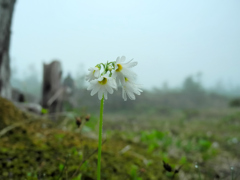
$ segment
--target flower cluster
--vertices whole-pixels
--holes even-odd
[[[108,96],[108,93],[112,94],[114,91],[118,89],[118,85],[122,87],[122,96],[125,101],[126,101],[128,96],[130,100],[135,100],[135,94],[140,95],[142,91],[140,88],[140,85],[136,84],[135,80],[137,76],[131,69],[133,67],[137,65],[137,62],[133,62],[131,59],[129,62],[125,62],[126,59],[125,56],[120,57],[122,58],[118,57],[115,62],[108,62],[105,64],[102,63],[98,64],[93,68],[88,68],[89,72],[86,76],[86,80],[90,82],[90,84],[87,89],[87,90],[91,90],[91,94],[92,96],[98,93],[98,97],[100,101],[103,97],[103,95],[106,100]],[[103,72],[101,74],[101,68],[103,68]]]

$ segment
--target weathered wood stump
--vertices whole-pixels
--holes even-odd
[[[9,51],[10,43],[11,29],[11,25],[14,8],[14,7],[16,0],[0,0],[0,94],[1,96],[6,98],[11,99],[11,95],[10,76],[10,62]]]
[[[49,113],[53,113],[60,112],[62,109],[62,102],[64,89],[62,86],[61,82],[62,72],[61,63],[58,61],[53,61],[52,63],[43,65],[43,80],[42,99],[42,104],[43,108],[45,108],[49,110]]]

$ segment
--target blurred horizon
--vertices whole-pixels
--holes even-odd
[[[117,56],[125,55],[128,60],[133,59],[139,63],[134,70],[138,75],[138,83],[143,85],[144,89],[161,88],[167,83],[168,87],[173,88],[181,87],[186,77],[200,75],[201,84],[207,88],[211,88],[219,84],[230,89],[239,87],[240,68],[240,25],[239,20],[240,14],[238,10],[240,6],[240,1],[186,1],[177,2],[161,1],[114,1],[105,0],[100,2],[94,0],[85,2],[75,0],[70,2],[48,1],[44,0],[27,2],[19,0],[16,4],[13,20],[10,52],[12,72],[20,79],[25,79],[33,68],[39,80],[42,80],[42,62],[48,63],[55,59],[60,59],[65,77],[69,72],[75,77],[87,73],[87,69],[101,62],[116,60]]]

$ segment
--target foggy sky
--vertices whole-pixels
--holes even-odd
[[[14,17],[12,27],[11,49],[10,54],[12,58],[12,67],[16,68],[18,77],[25,77],[30,64],[34,64],[41,80],[42,76],[42,63],[57,59],[61,60],[65,75],[69,72],[73,75],[86,72],[88,68],[94,66],[100,62],[113,61],[119,56],[125,55],[128,61],[133,58],[139,65],[133,69],[138,75],[138,82],[146,88],[162,85],[164,81],[168,81],[171,87],[180,85],[186,76],[199,72],[203,73],[202,80],[207,87],[221,80],[227,84],[240,85],[240,0],[223,1],[217,0],[186,1],[134,0],[90,0],[86,1],[76,0],[67,1],[51,0],[38,0],[32,1],[18,0],[15,7]]]

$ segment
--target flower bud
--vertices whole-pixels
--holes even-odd
[[[108,65],[108,70],[111,71],[112,71],[113,67],[110,65]]]
[[[90,120],[90,114],[89,114],[85,116],[85,120],[88,121]]]
[[[75,117],[77,127],[79,128],[81,126],[82,122],[80,117]]]

